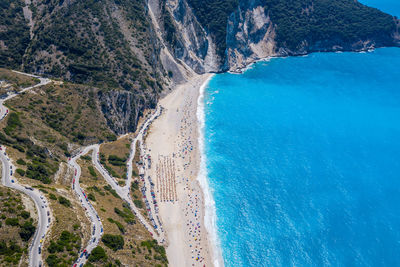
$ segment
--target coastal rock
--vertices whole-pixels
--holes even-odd
[[[245,3],[243,1],[236,11],[229,18],[227,29],[227,47],[225,65],[222,67],[231,71],[235,71],[243,68],[256,60],[276,55],[275,28],[261,3],[255,3],[253,0]]]
[[[168,49],[174,61],[185,69],[189,69],[197,73],[215,72],[219,70],[218,58],[215,55],[215,47],[204,28],[200,24],[197,20],[186,0],[150,0],[148,3],[150,9],[156,18],[155,27],[160,29],[163,43]],[[168,61],[163,61],[164,64]],[[171,64],[171,62],[166,64]],[[175,71],[170,69],[170,71]]]

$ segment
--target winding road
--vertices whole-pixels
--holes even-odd
[[[100,144],[91,145],[83,148],[74,156],[68,162],[74,171],[74,177],[72,183],[72,187],[86,212],[87,216],[91,221],[91,236],[88,244],[84,250],[80,253],[78,258],[73,267],[84,265],[93,249],[97,246],[103,234],[103,227],[100,218],[92,205],[87,198],[87,196],[80,186],[79,181],[81,174],[81,169],[79,165],[76,161],[82,156],[92,151],[92,162],[95,167],[121,198],[122,199],[127,202],[131,209],[138,219],[157,241],[161,243],[164,242],[163,236],[155,232],[153,228],[135,206],[130,196],[130,190],[132,178],[133,161],[136,151],[136,145],[138,140],[143,140],[143,137],[150,123],[161,114],[161,107],[158,107],[157,109],[151,117],[145,121],[135,139],[131,143],[130,150],[130,154],[127,165],[127,178],[126,185],[123,187],[119,186],[117,182],[105,169],[100,163],[99,156]]]
[[[88,244],[84,250],[80,253],[78,258],[74,265],[77,266],[84,265],[91,252],[98,244],[103,233],[103,227],[100,218],[92,205],[89,201],[86,194],[80,186],[79,181],[81,174],[81,170],[80,166],[76,162],[77,159],[86,154],[94,147],[90,146],[85,148],[80,152],[69,160],[69,164],[74,170],[74,177],[72,183],[72,187],[77,196],[86,212],[87,215],[91,222],[91,236]]]
[[[29,266],[36,267],[43,266],[41,256],[42,248],[42,244],[40,241],[45,238],[45,235],[50,226],[51,219],[50,218],[50,212],[51,212],[46,199],[40,192],[40,191],[29,186],[25,186],[18,184],[16,180],[13,176],[15,169],[6,153],[6,148],[1,145],[0,158],[2,165],[2,184],[7,187],[15,189],[29,196],[35,204],[38,214],[38,224],[29,251]],[[4,119],[8,114],[8,109],[4,106],[4,102],[22,93],[31,89],[45,85],[51,82],[52,80],[33,75],[14,71],[17,73],[40,79],[40,83],[30,87],[25,88],[19,92],[8,95],[6,98],[0,100],[0,121]]]
[[[151,122],[161,114],[162,109],[159,105],[156,110],[142,125],[137,136],[133,140],[130,147],[130,154],[127,165],[127,178],[125,186],[121,187],[116,181],[105,169],[100,163],[99,158],[99,144],[88,146],[84,148],[69,160],[68,164],[73,168],[74,172],[72,187],[91,221],[91,237],[88,244],[85,249],[81,251],[74,266],[83,266],[87,260],[91,252],[98,244],[103,233],[103,227],[100,219],[92,204],[88,201],[87,196],[80,186],[79,181],[81,174],[81,169],[79,165],[76,161],[80,157],[92,151],[92,160],[93,164],[106,180],[122,199],[128,203],[131,209],[138,219],[156,240],[160,243],[164,243],[164,234],[160,224],[158,228],[158,233],[154,230],[153,226],[147,221],[134,204],[131,198],[130,193],[132,180],[133,160],[135,156],[137,141],[141,141],[140,147],[143,152],[143,138]],[[36,267],[40,267],[43,265],[41,257],[42,243],[51,222],[50,216],[51,212],[46,199],[38,190],[31,187],[18,184],[12,175],[15,171],[15,169],[6,153],[6,148],[0,146],[0,159],[2,163],[2,182],[4,186],[18,190],[26,194],[34,201],[38,214],[38,223],[36,231],[29,250],[29,266]],[[4,119],[8,114],[8,109],[4,106],[4,102],[28,90],[48,84],[52,80],[34,75],[14,71],[14,72],[32,77],[38,78],[41,82],[31,87],[25,88],[18,92],[11,94],[0,100],[0,121]],[[154,220],[152,224],[157,224]],[[155,207],[152,207],[153,212]]]

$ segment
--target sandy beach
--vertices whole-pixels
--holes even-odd
[[[166,234],[167,254],[170,266],[212,266],[212,258],[208,233],[204,226],[204,198],[200,185],[196,179],[199,171],[200,159],[198,144],[198,128],[196,115],[199,92],[199,88],[210,78],[210,74],[192,77],[187,83],[181,85],[161,100],[159,104],[164,108],[162,115],[152,123],[146,142],[152,161],[152,166],[150,174],[155,184],[156,197],[159,204],[159,214]]]

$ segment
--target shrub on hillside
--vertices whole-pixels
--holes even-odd
[[[105,234],[102,238],[102,242],[108,247],[113,250],[116,251],[123,248],[124,244],[124,240],[122,236],[121,235],[117,235]]]
[[[36,227],[32,225],[32,221],[26,221],[21,227],[19,233],[19,234],[23,241],[28,241],[33,235],[35,233]]]
[[[7,218],[5,221],[6,225],[14,226],[18,226],[19,225],[19,221],[18,218]]]
[[[59,196],[58,200],[60,204],[61,204],[67,207],[71,207],[71,202],[69,200],[62,196]]]
[[[93,249],[88,259],[90,263],[91,262],[105,261],[107,260],[107,256],[105,251],[102,247],[98,246],[97,247]]]

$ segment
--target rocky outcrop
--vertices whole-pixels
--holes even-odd
[[[309,7],[300,8],[284,1],[274,3],[287,6],[276,8],[262,0],[239,0],[237,9],[228,17],[226,29],[226,50],[222,60],[218,56],[210,38],[214,33],[207,31],[207,21],[201,25],[196,18],[196,12],[192,10],[189,4],[190,0],[166,0],[167,9],[173,14],[173,20],[177,30],[177,41],[175,46],[171,47],[175,58],[184,62],[197,73],[208,72],[239,71],[254,61],[272,56],[287,56],[302,55],[314,52],[345,51],[361,51],[380,47],[400,45],[399,22],[395,17],[392,26],[389,20],[391,16],[364,6],[358,3],[345,3],[350,7],[347,9],[333,3],[327,4],[323,1],[313,1]],[[286,27],[287,32],[283,36],[290,35],[299,28],[304,32],[298,31],[288,38],[292,42],[294,38],[297,45],[287,44],[285,40],[278,42],[278,32],[281,27]],[[335,34],[335,29],[343,27],[342,20],[348,21],[346,31],[353,27],[357,36]],[[338,12],[332,20],[326,22],[323,12],[327,7]],[[298,28],[287,27],[288,21],[301,20]],[[325,27],[332,28],[332,31],[322,31],[318,28],[319,22],[323,22]],[[374,29],[370,29],[372,23],[382,24]],[[309,23],[312,27],[305,27],[304,23]],[[395,30],[390,34],[393,25],[396,25]],[[271,12],[276,12],[273,19]],[[197,12],[203,12],[201,7]],[[366,19],[366,14],[372,16]],[[382,31],[376,30],[379,26]]]
[[[141,96],[135,96],[132,92],[126,91],[121,91],[114,90],[106,92],[100,91],[97,94],[101,109],[107,121],[108,126],[118,135],[126,133],[135,131],[140,117],[144,109],[155,108],[158,99]]]
[[[222,69],[234,71],[245,67],[256,60],[276,55],[275,28],[262,4],[256,1],[250,1],[252,2],[241,3],[236,12],[231,15],[228,22],[227,31],[227,46],[225,63]]]
[[[186,0],[149,0],[148,5],[155,18],[154,27],[160,29],[163,44],[166,46],[174,61],[186,70],[189,69],[197,73],[215,72],[220,70],[220,65],[218,59],[215,55],[215,47],[209,35],[197,20],[188,4]],[[167,68],[176,74],[176,70],[171,67],[171,62],[165,59],[164,64],[168,64]]]

